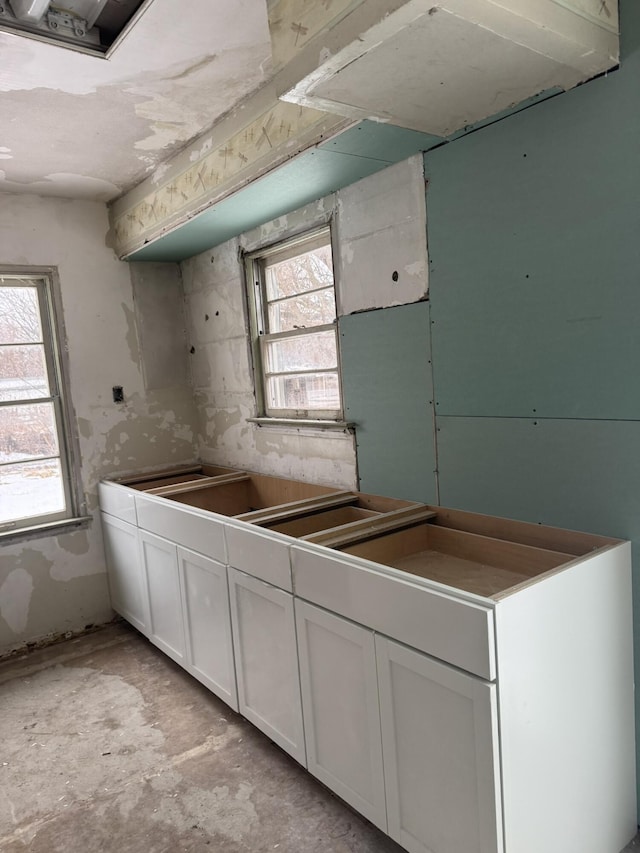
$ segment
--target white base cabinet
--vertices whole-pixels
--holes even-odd
[[[298,667],[293,595],[229,567],[229,576],[233,637],[240,713],[298,761],[306,766]]]
[[[110,596],[113,609],[140,631],[146,635],[148,623],[148,609],[147,598],[139,552],[139,532],[137,527],[118,518],[102,513],[102,525]]]
[[[180,503],[187,486],[181,480],[173,496],[135,492],[121,484],[102,484],[100,491],[113,608],[347,802],[412,853],[618,853],[636,832],[635,771],[630,546],[618,540],[435,507],[395,508],[392,500],[357,495],[360,513],[341,513],[341,524],[328,533],[309,507],[309,495],[291,482],[251,475],[224,482],[227,510],[217,509],[215,486],[205,483],[208,498],[195,493]],[[262,529],[232,515],[231,505],[242,514],[283,515],[282,529]],[[323,500],[351,500],[343,492]],[[394,524],[409,513],[407,524]]]
[[[214,693],[237,712],[238,706],[232,640],[227,571],[226,566],[182,547],[178,547],[177,552],[183,608],[187,664],[187,669]]]
[[[300,674],[308,768],[311,773],[373,823],[386,832],[387,827],[374,634],[369,630],[297,599],[295,605],[300,666]]]
[[[376,644],[389,835],[412,853],[495,853],[502,850],[502,837],[496,687],[376,634]]]

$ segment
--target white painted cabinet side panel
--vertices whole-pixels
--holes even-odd
[[[600,553],[499,602],[496,612],[496,625],[505,815],[505,841],[508,852],[539,853],[543,850],[576,851],[583,853],[610,853],[621,850],[636,833],[635,771],[630,550],[628,542]],[[532,820],[532,810],[544,819]]]
[[[233,638],[240,713],[302,764],[306,765],[293,600],[292,595],[271,585],[229,568],[229,577]]]
[[[185,662],[185,646],[181,598],[176,547],[173,543],[140,530],[140,550],[144,576],[147,587],[149,606],[149,639],[174,660],[184,666]]]
[[[220,562],[226,562],[226,553],[224,537],[224,520],[212,513],[192,507],[188,507],[166,498],[138,494],[135,499],[138,525],[142,529],[168,539],[177,544],[188,548]]]
[[[177,550],[182,598],[184,607],[184,623],[187,664],[190,672],[237,712],[238,706],[233,652],[227,571],[226,566],[178,546]]]
[[[143,580],[139,549],[138,529],[134,526],[102,512],[101,516],[107,568],[107,575],[112,608],[141,632],[147,634],[148,618],[146,591]]]
[[[376,639],[389,834],[411,853],[499,853],[503,852],[500,795],[496,687],[429,658],[377,634]]]
[[[300,661],[300,672],[308,769],[321,781],[386,833],[387,829],[374,632],[296,599],[295,605]]]
[[[225,524],[225,531],[229,565],[267,582],[291,592],[292,588],[290,560],[289,551],[291,542],[279,535],[245,524],[244,526]]]

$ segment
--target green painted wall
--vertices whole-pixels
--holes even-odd
[[[636,661],[640,663],[640,298],[640,2],[622,0],[622,62],[620,70],[425,154],[430,280],[432,352],[441,504],[629,538],[634,542]]]

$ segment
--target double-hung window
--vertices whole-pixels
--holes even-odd
[[[254,342],[254,360],[260,415],[272,418],[322,420],[341,420],[342,413],[334,281],[330,233],[328,227],[249,255],[247,259],[247,277],[250,289],[251,322]]]
[[[54,270],[27,272],[3,271],[0,267],[0,533],[54,523],[77,515],[71,478],[67,418],[62,390],[61,355],[53,293]]]

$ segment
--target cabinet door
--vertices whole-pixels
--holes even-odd
[[[229,576],[233,637],[240,713],[298,761],[306,765],[302,720],[293,598],[290,594],[229,567]]]
[[[234,709],[238,710],[237,693],[233,654],[227,573],[225,565],[183,548],[178,547],[178,561],[182,595],[187,664],[189,671],[212,691]]]
[[[308,768],[316,777],[381,829],[387,830],[374,634],[369,630],[296,599],[295,606],[299,654],[304,726]]]
[[[176,546],[173,543],[140,530],[140,550],[149,603],[149,639],[176,662],[185,665],[185,648],[179,576]]]
[[[112,607],[118,613],[139,630],[146,634],[148,622],[146,592],[143,581],[140,559],[137,527],[102,513],[102,525],[105,548],[108,582]]]
[[[495,686],[377,635],[376,640],[389,835],[412,853],[496,853],[503,850],[501,824],[497,721]]]

